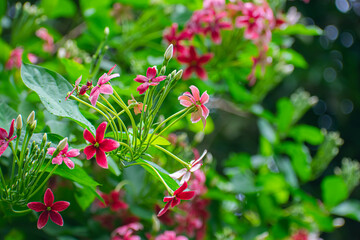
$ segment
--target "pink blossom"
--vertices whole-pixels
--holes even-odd
[[[162,81],[166,79],[166,76],[160,76],[156,77],[157,73],[157,71],[156,67],[150,67],[147,69],[146,76],[146,77],[142,75],[137,75],[137,77],[133,80],[140,83],[142,83],[137,89],[140,95],[141,94],[145,93],[149,86],[155,86],[157,85]]]
[[[173,44],[173,53],[176,54],[185,54],[183,53],[187,50],[185,46],[183,46],[181,42],[184,40],[189,39],[193,36],[192,35],[189,31],[185,29],[185,30],[177,34],[178,26],[178,24],[177,23],[173,23],[171,27],[166,29],[163,36],[165,40],[166,40],[168,44]]]
[[[5,68],[9,70],[15,67],[16,68],[20,68],[22,63],[22,59],[23,49],[21,48],[16,48],[14,49],[13,49],[7,62],[6,63]]]
[[[110,194],[100,193],[100,195],[104,200],[105,204],[104,205],[101,201],[99,204],[99,206],[103,208],[108,207],[110,207],[111,210],[115,212],[120,210],[123,209],[127,209],[128,207],[128,205],[124,202],[120,200],[120,191],[119,191],[114,190],[109,193]]]
[[[108,168],[108,165],[106,156],[105,152],[110,152],[118,148],[120,144],[116,141],[111,139],[104,139],[104,137],[107,125],[107,122],[102,122],[98,127],[96,131],[96,139],[91,133],[91,132],[86,129],[84,130],[83,135],[84,139],[91,143],[92,144],[83,149],[88,161],[90,159],[96,154],[96,160],[99,166],[103,168]]]
[[[64,149],[60,151],[58,155],[52,159],[52,164],[56,164],[60,165],[64,161],[67,166],[71,169],[73,169],[75,165],[74,164],[69,158],[70,157],[78,157],[76,156],[80,155],[80,151],[77,149],[70,149],[72,150],[68,151],[68,143],[66,143],[66,145]],[[48,149],[47,154],[53,155],[54,151],[55,153],[56,148],[52,147]]]
[[[263,14],[262,9],[258,6],[252,3],[248,2],[247,2],[243,4],[242,10],[243,16],[240,16],[236,18],[236,25],[238,28],[245,27],[246,29],[244,34],[245,38],[254,40],[258,38],[263,30],[265,26],[264,20],[262,14]]]
[[[45,193],[44,198],[44,203],[38,202],[31,202],[27,204],[28,208],[29,208],[37,212],[42,212],[39,217],[37,224],[37,228],[40,229],[44,227],[47,223],[50,215],[50,219],[56,224],[60,226],[63,226],[63,221],[62,216],[58,213],[62,211],[63,211],[69,207],[70,203],[65,201],[60,201],[54,202],[54,196],[50,188],[48,188]]]
[[[220,44],[222,40],[221,38],[220,31],[221,29],[230,30],[232,29],[232,23],[223,21],[223,20],[227,15],[228,14],[224,11],[219,13],[214,10],[209,10],[210,15],[209,13],[206,18],[203,19],[207,26],[203,29],[204,34],[210,34],[211,38],[215,44]]]
[[[49,52],[49,53],[53,52],[54,48],[55,48],[54,41],[53,37],[49,34],[47,29],[45,28],[41,28],[36,31],[36,36],[37,36],[46,42],[44,43],[43,47],[44,51]]]
[[[92,105],[95,106],[97,101],[100,94],[100,93],[105,94],[112,94],[113,92],[111,85],[107,84],[106,83],[113,78],[119,77],[120,76],[118,73],[110,75],[115,67],[117,66],[115,64],[109,71],[107,74],[105,73],[100,77],[96,86],[92,89],[90,94],[89,99]]]
[[[203,194],[207,192],[207,188],[205,184],[206,178],[206,177],[203,171],[199,170],[195,172],[194,173],[193,177],[194,176],[191,181],[191,187],[195,192],[197,196],[203,195]]]
[[[113,231],[111,235],[113,237],[110,239],[115,240],[140,240],[142,239],[138,236],[132,236],[132,234],[136,231],[142,230],[143,229],[143,225],[137,222],[133,222],[135,223],[132,223],[119,227]]]
[[[35,54],[29,53],[27,55],[28,59],[32,64],[33,62],[33,64],[38,62],[38,58]]]
[[[188,238],[184,236],[176,236],[176,232],[172,231],[165,231],[164,233],[156,237],[155,240],[188,240]]]
[[[144,108],[143,103],[139,102],[138,102],[134,99],[133,95],[131,95],[132,97],[133,98],[128,100],[128,104],[129,106],[132,105],[134,106],[134,111],[135,115],[137,115],[141,113],[143,109],[143,107],[145,112],[147,107],[146,104]]]
[[[0,128],[0,156],[4,153],[8,146],[10,142],[16,138],[17,136],[12,137],[14,133],[14,123],[15,119],[13,119],[10,126],[9,133],[4,129],[2,128]]]
[[[223,9],[225,6],[225,0],[204,0],[203,3],[203,8],[206,9],[210,8],[217,9]]]
[[[73,94],[75,90],[78,91],[79,89],[79,85],[81,81],[82,77],[82,75],[75,81],[75,85],[72,91],[66,96],[65,100],[69,100],[67,99]]]
[[[189,169],[185,168],[178,170],[178,171],[168,175],[174,179],[182,178],[181,179],[180,183],[181,185],[185,182],[189,181],[191,174],[192,173],[199,169],[202,165],[201,161],[206,154],[207,152],[207,150],[205,150],[200,158],[196,158],[190,162],[190,167]]]
[[[179,204],[180,204],[181,200],[190,200],[195,194],[195,192],[193,191],[183,191],[188,187],[187,182],[185,182],[174,192],[173,196],[168,196],[164,197],[163,201],[166,202],[167,202],[163,209],[160,210],[157,216],[159,217],[166,213],[170,206],[173,208],[174,207]]]
[[[201,120],[202,120],[204,128],[205,128],[206,124],[206,118],[207,118],[209,114],[209,110],[208,109],[205,105],[209,100],[209,96],[206,91],[200,96],[200,94],[198,88],[192,85],[191,87],[190,85],[191,92],[192,93],[186,92],[181,96],[177,99],[180,100],[180,104],[186,107],[190,107],[195,106],[195,110],[191,115],[191,119],[192,123],[195,123]]]

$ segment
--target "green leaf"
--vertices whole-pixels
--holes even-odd
[[[42,102],[47,110],[51,113],[57,116],[64,117],[68,118],[75,121],[84,128],[87,128],[94,133],[95,129],[91,123],[80,113],[78,106],[75,101],[71,100],[65,101],[65,97],[69,91],[71,91],[73,87],[67,80],[57,73],[41,67],[29,64],[23,64],[21,68],[21,76],[23,80],[25,85],[38,94]]]
[[[73,82],[75,82],[81,75],[82,77],[82,82],[85,82],[87,79],[89,74],[89,70],[83,65],[71,59],[63,58],[62,57],[61,62],[64,66],[66,70],[66,71]]]
[[[64,164],[60,164],[54,172],[54,174],[73,181],[78,183],[84,186],[95,187],[99,185],[101,185],[100,184],[91,178],[87,173],[87,172],[78,166],[76,166],[76,164],[74,169],[70,169]],[[51,173],[52,169],[56,166],[51,164],[46,170],[46,171]],[[46,167],[43,164],[42,168]]]
[[[327,206],[331,208],[335,206],[346,199],[348,195],[347,187],[344,181],[341,177],[337,176],[328,176],[321,182],[322,195],[324,202]]]
[[[13,118],[15,120],[18,115],[15,110],[10,107],[2,100],[0,100],[0,127],[6,129],[7,132]]]
[[[286,133],[289,129],[291,125],[293,117],[294,109],[294,107],[292,103],[289,99],[285,98],[281,98],[277,103],[277,125],[279,132],[284,133]]]
[[[260,118],[258,121],[258,125],[261,135],[271,143],[275,143],[277,140],[277,136],[275,132],[275,131],[271,125],[267,120],[263,119]]]
[[[144,169],[157,178],[161,181],[159,175],[161,176],[161,177],[170,188],[174,191],[178,189],[179,187],[178,183],[173,179],[170,177],[168,172],[156,164],[150,161],[140,159],[136,161],[142,163],[146,163],[152,166],[153,167],[150,167],[146,165],[141,165]]]
[[[293,64],[295,67],[306,68],[308,67],[308,65],[306,61],[302,55],[292,49],[282,49],[280,50],[281,58],[282,58],[286,61],[285,62],[289,64]]]
[[[76,11],[76,6],[74,2],[70,0],[42,0],[40,6],[40,7],[44,9],[44,11],[49,18],[67,17],[71,17],[75,15]]]
[[[323,31],[318,27],[316,26],[307,26],[300,24],[295,24],[293,25],[289,25],[287,28],[283,29],[279,29],[275,31],[278,32],[278,33],[286,35],[296,35],[294,34],[305,35],[314,36],[321,35]]]
[[[91,204],[94,200],[95,199],[95,195],[93,192],[92,187],[87,186],[83,186],[79,184],[75,184],[76,187],[75,198],[78,204],[83,211],[85,211]]]
[[[114,175],[119,176],[120,176],[121,172],[118,166],[118,165],[111,156],[108,156],[107,158],[109,166],[109,169]]]
[[[307,125],[299,125],[292,128],[289,133],[289,136],[295,139],[296,141],[301,142],[305,142],[309,143],[313,145],[317,145],[321,144],[324,140],[324,136],[321,130],[315,127]]]
[[[358,200],[351,199],[344,202],[343,202],[334,208],[332,209],[331,213],[341,216],[347,217],[355,220],[360,222],[360,201]]]
[[[155,137],[157,137],[156,140],[152,142],[151,146],[152,145],[158,145],[160,146],[165,145],[169,145],[171,144],[168,140],[161,136],[155,135],[153,138],[152,135],[154,134],[148,134],[148,136],[145,142],[146,144],[149,141],[152,136],[152,139],[155,139]]]

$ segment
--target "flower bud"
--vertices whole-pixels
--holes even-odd
[[[32,125],[34,121],[35,117],[35,113],[33,110],[29,115],[27,119],[27,123],[28,125]]]
[[[175,70],[171,72],[171,79],[174,79],[176,72],[176,70]]]
[[[41,144],[41,147],[39,148],[43,149],[47,141],[47,135],[48,134],[44,133]]]
[[[15,124],[16,129],[18,130],[22,129],[23,124],[22,121],[22,117],[20,113],[16,119]]]
[[[166,66],[163,66],[161,69],[159,74],[162,75],[164,75],[166,71]]]
[[[175,77],[175,81],[180,80],[183,74],[183,70],[182,69],[180,70],[176,73],[174,79]]]
[[[68,139],[67,137],[65,138],[64,139],[60,141],[57,147],[57,149],[61,150],[60,151],[64,149],[66,146]]]
[[[110,29],[109,31],[109,27],[105,27],[104,32],[105,35],[109,35]]]
[[[37,124],[37,120],[33,121],[33,122],[31,126],[31,129],[34,130],[36,128]]]
[[[170,44],[166,50],[164,55],[165,61],[168,61],[172,58],[173,54],[173,44]]]

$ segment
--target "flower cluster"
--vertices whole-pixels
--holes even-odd
[[[10,56],[8,60],[5,65],[5,69],[10,70],[14,68],[16,68],[20,69],[22,62],[22,56],[24,51],[23,48],[19,47],[17,47],[11,51]],[[28,60],[32,63],[36,63],[38,60],[37,56],[31,53],[28,53],[27,56]]]
[[[53,52],[55,48],[54,41],[53,37],[49,34],[47,29],[45,28],[41,28],[36,31],[36,36],[43,40],[44,40],[43,49],[46,52],[52,53]]]

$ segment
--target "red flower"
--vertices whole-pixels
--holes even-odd
[[[44,227],[47,223],[50,215],[50,219],[56,224],[60,226],[63,226],[63,221],[62,216],[58,213],[62,211],[63,211],[69,207],[70,203],[66,201],[58,201],[54,203],[54,196],[50,188],[48,188],[45,193],[44,198],[44,203],[38,202],[31,202],[27,204],[28,208],[29,208],[37,212],[42,212],[39,217],[37,224],[37,228],[40,229]]]
[[[183,76],[184,79],[189,79],[193,71],[194,72],[196,73],[200,79],[205,80],[207,79],[207,74],[205,70],[202,66],[203,65],[209,61],[213,57],[212,53],[205,54],[202,56],[198,56],[195,50],[194,46],[190,46],[188,53],[186,55],[182,55],[177,58],[177,60],[181,63],[188,64],[188,65],[184,71]]]
[[[7,148],[9,144],[12,140],[16,138],[16,136],[12,137],[14,132],[14,123],[15,119],[13,119],[11,123],[11,125],[9,131],[9,135],[6,130],[2,128],[0,128],[0,156],[2,155]]]
[[[183,182],[185,183],[181,186],[175,191],[173,196],[168,196],[164,197],[163,201],[166,202],[167,202],[163,209],[160,210],[157,216],[159,217],[163,215],[169,209],[170,205],[172,208],[179,204],[181,200],[190,200],[195,194],[195,192],[193,191],[183,191],[188,187],[187,182]]]
[[[222,19],[228,14],[225,12],[216,13],[215,10],[209,10],[211,14],[210,14],[202,21],[207,22],[208,26],[204,28],[204,34],[206,34],[210,33],[211,37],[215,44],[220,44],[222,40],[221,38],[220,31],[222,29],[231,30],[232,28],[232,24],[228,22],[223,22]]]
[[[189,31],[185,30],[177,34],[178,26],[178,24],[177,23],[173,23],[171,27],[166,29],[164,33],[164,37],[168,43],[169,44],[173,44],[173,52],[174,54],[178,53],[183,54],[186,50],[185,45],[184,47],[181,43],[182,40],[185,40],[191,38],[192,36]]]
[[[64,161],[67,166],[71,169],[75,168],[74,167],[74,163],[68,158],[71,157],[75,157],[79,155],[80,155],[80,151],[77,149],[70,149],[72,150],[68,151],[68,145],[66,142],[66,145],[64,149],[59,152],[59,154],[52,159],[52,164],[56,164],[60,165]],[[47,154],[53,155],[54,151],[55,153],[56,148],[52,147],[48,149]]]
[[[80,95],[84,95],[93,85],[92,84],[92,80],[90,83],[89,81],[84,85],[82,86],[79,92]]]
[[[75,81],[75,85],[72,91],[66,96],[65,100],[66,100],[72,95],[75,90],[78,91],[79,85],[81,81],[82,77],[82,75]]]
[[[54,40],[53,38],[48,32],[46,28],[41,28],[36,31],[36,36],[40,38],[45,41],[44,45],[43,46],[43,50],[50,53],[53,52],[54,48],[55,48],[54,44]]]
[[[107,122],[102,122],[99,126],[96,131],[96,139],[91,133],[91,132],[86,129],[85,129],[83,133],[84,139],[91,143],[92,145],[87,146],[84,150],[84,152],[87,158],[87,160],[91,159],[95,154],[96,152],[96,160],[99,166],[103,168],[108,168],[108,165],[106,156],[105,152],[110,152],[118,148],[120,144],[116,141],[111,139],[104,139],[104,137],[107,125]]]
[[[127,209],[128,207],[128,205],[124,202],[119,199],[120,197],[120,191],[113,190],[110,194],[100,193],[100,196],[104,199],[105,203],[104,205],[102,202],[99,203],[100,207],[104,208],[109,206],[111,210],[115,212],[121,209]]]
[[[147,70],[146,77],[142,75],[137,75],[137,77],[133,80],[140,83],[142,83],[137,89],[138,92],[139,90],[139,94],[143,94],[149,87],[150,86],[155,86],[159,84],[162,81],[166,79],[166,76],[162,76],[156,77],[157,73],[157,71],[156,67],[149,67]]]

